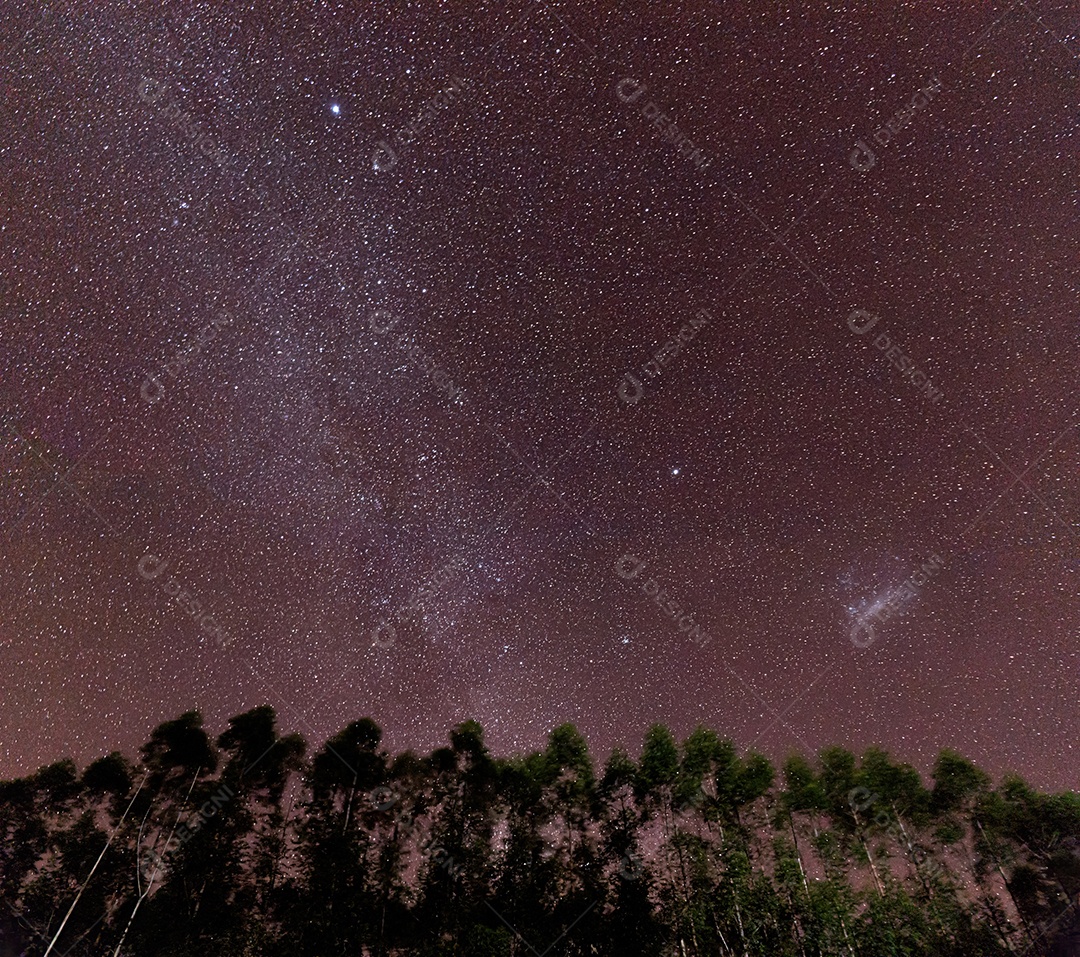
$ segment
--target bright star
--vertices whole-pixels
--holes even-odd
[[[676,468],[673,468],[671,473],[673,476],[677,476],[680,474],[680,470],[677,466]]]
[[[335,115],[340,115],[340,105],[336,103],[332,103],[330,107],[331,112]]]

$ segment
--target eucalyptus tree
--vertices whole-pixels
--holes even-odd
[[[147,774],[138,774],[126,757],[117,751],[92,761],[82,773],[84,832],[74,837],[74,844],[99,848],[100,852],[88,869],[80,874],[81,883],[72,908],[71,920],[75,934],[98,953],[110,936],[112,928],[111,916],[128,893],[131,875],[137,866],[135,846],[139,822],[131,812],[143,789]]]
[[[542,756],[543,798],[549,809],[544,815],[553,823],[561,821],[561,836],[554,835],[557,889],[550,913],[551,925],[561,931],[572,926],[574,931],[566,937],[568,952],[587,952],[603,943],[599,909],[608,892],[602,853],[596,842],[596,828],[591,826],[598,797],[594,766],[585,739],[573,724],[565,723],[552,730]]]
[[[191,710],[172,720],[160,724],[151,734],[150,738],[140,749],[142,763],[147,772],[147,800],[170,799],[187,790],[188,781],[201,779],[213,774],[217,767],[217,756],[203,727],[203,717],[199,711]]]
[[[409,749],[396,756],[390,765],[386,783],[371,790],[366,797],[364,813],[367,831],[371,834],[377,848],[377,860],[371,878],[374,895],[378,901],[377,935],[372,950],[377,955],[385,954],[394,943],[421,941],[423,937],[411,907],[411,888],[405,883],[404,872],[410,853],[419,853],[420,830],[423,821],[432,809],[431,785],[432,773],[429,763]]]
[[[550,916],[558,901],[562,870],[550,849],[551,845],[546,832],[552,829],[550,823],[551,807],[545,799],[545,788],[551,767],[542,752],[526,754],[498,762],[498,788],[505,805],[505,836],[497,857],[491,896],[488,902],[494,921],[507,920],[525,940],[540,940],[551,924]]]
[[[566,837],[564,865],[572,875],[577,865],[586,861],[588,856],[585,840],[586,825],[593,809],[596,795],[595,772],[586,741],[573,724],[565,723],[555,728],[549,735],[547,747],[543,753],[545,796],[551,806],[551,817],[561,817]]]
[[[105,813],[110,823],[117,824],[127,804],[129,796],[135,783],[135,772],[127,758],[119,752],[111,752],[110,754],[97,759],[89,764],[82,774],[81,783],[89,802],[97,811]]]
[[[134,860],[128,877],[129,899],[117,912],[117,926],[122,926],[116,945],[117,950],[133,928],[137,939],[142,930],[134,921],[140,909],[154,891],[170,881],[174,882],[174,893],[184,896],[199,879],[195,873],[179,874],[172,863],[180,845],[174,842],[182,821],[192,810],[192,799],[197,787],[204,784],[217,769],[218,757],[203,726],[203,718],[199,710],[191,710],[157,726],[140,750],[144,786],[138,795],[133,811],[140,825],[134,840]],[[180,922],[167,924],[167,935],[182,934]],[[184,907],[183,916],[191,916],[190,908]]]
[[[936,815],[969,810],[979,797],[990,789],[990,779],[984,772],[959,753],[950,749],[944,749],[939,752],[932,771],[934,785],[929,798],[930,811]]]
[[[768,759],[759,753],[750,751],[741,761],[738,769],[737,782],[733,795],[737,820],[741,821],[741,809],[751,806],[770,791],[775,780],[775,770]]]
[[[218,779],[198,782],[192,793],[190,809],[180,823],[175,846],[166,853],[169,880],[148,905],[147,921],[165,920],[165,914],[183,914],[186,919],[178,934],[188,948],[200,941],[213,941],[221,948],[229,941],[261,940],[269,915],[269,896],[281,854],[282,796],[291,774],[301,769],[305,744],[299,735],[278,736],[274,708],[264,705],[231,718],[216,743],[224,762]]]
[[[814,814],[826,811],[828,807],[826,793],[810,761],[802,754],[793,754],[786,759],[782,767],[784,787],[781,793],[781,799],[785,808],[791,812],[808,812],[812,819]]]
[[[41,768],[26,780],[25,791],[16,784],[9,792],[22,807],[27,820],[10,835],[16,841],[28,839],[34,841],[22,854],[16,849],[8,861],[16,864],[12,878],[13,900],[20,901],[16,911],[36,935],[54,937],[53,929],[64,921],[65,914],[106,841],[104,833],[98,843],[92,814],[80,813],[82,789],[77,768],[69,758]],[[72,939],[69,931],[64,939]]]
[[[596,791],[596,808],[599,836],[599,854],[606,881],[604,905],[600,910],[600,930],[604,943],[598,951],[605,956],[658,957],[663,951],[665,931],[653,901],[656,882],[654,871],[644,856],[638,834],[638,813],[634,790],[638,780],[638,768],[624,749],[614,748],[605,764]]]
[[[665,844],[670,841],[673,824],[674,789],[679,776],[680,764],[679,750],[671,731],[663,724],[653,724],[647,729],[638,766],[634,790],[643,824],[658,816],[661,822]]]
[[[856,758],[850,750],[832,745],[821,750],[818,755],[820,770],[818,781],[825,796],[828,811],[834,823],[850,831],[859,825],[852,807],[851,793],[857,786]]]
[[[371,840],[362,826],[363,814],[361,802],[372,789],[385,785],[387,778],[387,755],[378,749],[383,731],[371,718],[363,718],[350,724],[330,739],[314,756],[305,774],[309,800],[304,804],[305,820],[300,830],[300,851],[304,883],[298,914],[292,920],[297,950],[330,955],[352,954],[378,936],[379,900],[371,888]]]
[[[222,817],[243,867],[245,891],[234,903],[265,918],[271,914],[271,902],[288,844],[288,812],[283,806],[285,792],[298,773],[303,771],[306,743],[300,734],[279,735],[276,712],[270,705],[264,705],[232,718],[216,743],[227,758],[215,793],[228,799],[222,810]]]
[[[29,776],[0,783],[0,899],[10,902],[20,901],[23,882],[32,871],[45,846],[48,836],[46,820],[35,798],[35,789]]]
[[[601,855],[608,870],[619,876],[636,872],[643,867],[637,830],[638,818],[634,790],[639,770],[624,749],[618,747],[613,749],[604,767],[596,789],[594,815],[598,823]]]
[[[884,748],[870,747],[864,753],[854,777],[855,785],[849,795],[852,814],[856,819],[858,833],[865,844],[870,837],[885,835],[887,849],[890,841],[900,846],[928,899],[935,897],[934,885],[924,864],[925,856],[918,834],[918,827],[929,823],[930,794],[925,788],[917,771],[908,764],[895,764]],[[875,881],[880,887],[880,880],[871,850],[867,845],[867,855],[873,869]]]
[[[493,835],[498,808],[498,767],[485,745],[482,727],[475,720],[467,720],[450,731],[450,747],[433,752],[430,765],[435,774],[438,805],[429,837],[423,848],[418,909],[420,925],[432,933],[455,940],[462,939],[468,928],[490,914],[485,905],[493,883],[495,866],[492,856]]]

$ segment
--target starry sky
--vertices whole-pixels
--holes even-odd
[[[450,2],[15,2],[0,22],[0,777],[26,773],[49,760],[136,749],[154,725],[196,706],[216,732],[231,715],[266,702],[316,745],[357,716],[374,715],[391,749],[437,747],[453,722],[476,717],[497,754],[540,747],[553,725],[575,721],[600,759],[617,743],[636,751],[647,724],[662,720],[681,736],[701,722],[780,761],[790,751],[880,743],[925,772],[941,746],[957,747],[994,775],[1016,770],[1044,789],[1079,788],[1080,438],[1077,427],[1080,122],[1080,10],[1061,0],[841,3]]]

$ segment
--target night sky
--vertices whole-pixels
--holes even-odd
[[[682,736],[700,722],[771,756],[880,743],[925,772],[941,747],[956,747],[996,776],[1013,769],[1041,788],[1077,788],[1080,667],[1080,320],[1080,7],[1063,2],[701,3],[204,3],[9,3],[0,22],[0,777],[19,775],[65,755],[82,763],[116,748],[132,753],[156,724],[197,706],[217,732],[229,716],[266,702],[316,746],[355,717],[373,715],[392,749],[437,747],[453,722],[476,717],[497,754],[540,747],[553,725],[575,721],[601,761],[616,743],[636,752],[647,724],[661,720]]]

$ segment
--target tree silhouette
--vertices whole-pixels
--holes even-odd
[[[779,780],[765,755],[739,752],[710,728],[695,727],[679,746],[663,724],[647,728],[639,761],[615,748],[597,776],[586,740],[571,723],[555,727],[540,752],[493,757],[478,722],[466,721],[449,730],[449,744],[424,755],[381,751],[382,731],[370,717],[349,723],[306,760],[301,736],[280,733],[273,708],[260,706],[232,718],[213,742],[194,710],[154,728],[135,765],[117,752],[98,759],[81,772],[65,759],[0,787],[0,937],[18,934],[26,955],[185,957],[210,951],[230,957],[293,955],[521,955],[554,947],[571,957],[692,957],[921,955],[1042,957],[1075,918],[1080,882],[1080,796],[1040,793],[1014,774],[997,785],[956,751],[941,751],[928,789],[916,771],[873,746],[858,761],[843,747],[824,748],[815,760],[789,754]]]

